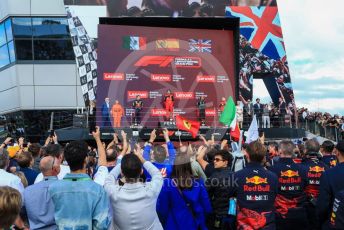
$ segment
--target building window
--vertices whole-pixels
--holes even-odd
[[[37,60],[74,60],[74,54],[71,42],[70,40],[34,40],[34,59]]]
[[[33,27],[33,34],[34,38],[69,38],[70,36],[68,26],[67,19],[63,18],[34,18],[32,19]]]
[[[1,68],[9,64],[10,63],[9,59],[9,55],[7,45],[4,45],[0,47],[0,68]]]
[[[8,42],[12,40],[13,40],[13,35],[12,30],[11,19],[7,19],[4,24],[5,24],[5,28],[7,39]]]
[[[13,61],[14,63],[16,59],[15,58],[14,42],[12,41],[8,43],[8,47],[10,60],[11,64]]]
[[[15,18],[12,18],[13,33],[15,38],[32,38],[32,27],[31,18],[17,17],[13,17]]]
[[[15,40],[15,41],[16,52],[17,60],[33,60],[32,51],[32,40]]]
[[[6,35],[5,30],[4,23],[1,23],[0,26],[0,46],[4,46],[2,45],[6,44],[7,40],[6,42]]]

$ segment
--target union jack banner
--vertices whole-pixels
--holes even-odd
[[[212,42],[211,40],[195,39],[189,39],[189,52],[198,52],[211,53],[212,51]]]
[[[285,51],[284,43],[281,26],[280,19],[277,7],[230,7],[226,7],[226,15],[229,17],[240,17],[240,31],[243,36],[251,43],[252,47],[256,48],[263,54],[273,59],[278,60],[285,59],[286,52]]]

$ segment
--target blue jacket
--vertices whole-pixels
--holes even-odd
[[[197,179],[193,180],[194,186],[190,189],[178,190],[174,184],[172,183],[172,179],[166,178],[163,185],[162,189],[158,198],[157,209],[158,214],[161,222],[165,230],[170,230],[186,229],[190,230],[197,229],[207,229],[205,223],[206,215],[212,212],[211,206],[207,192],[203,181]],[[190,205],[187,207],[186,201]],[[183,196],[181,195],[180,191],[182,192]]]
[[[63,180],[57,181],[49,186],[49,193],[55,207],[55,219],[58,229],[108,229],[110,222],[108,215],[109,207],[109,199],[102,186],[99,185],[92,181],[87,174],[67,174]]]
[[[323,162],[330,168],[332,168],[336,166],[337,164],[337,160],[335,155],[326,155],[322,157],[321,160]]]
[[[312,158],[306,158],[302,164],[305,168],[306,170],[306,180],[307,182],[305,190],[307,196],[309,200],[316,199],[318,198],[320,185],[320,178],[321,176],[328,168],[325,163],[324,163],[315,157]]]
[[[335,198],[332,210],[330,221],[330,229],[344,229],[344,190],[343,190],[337,194]]]
[[[278,189],[278,180],[276,175],[266,169],[258,163],[248,163],[247,167],[235,173],[235,181],[237,184],[236,190],[237,200],[237,225],[238,229],[258,229],[271,230],[276,228],[275,223],[275,211],[274,204]]]
[[[110,116],[110,104],[108,108],[107,106],[108,105],[104,102],[102,105],[101,112],[103,119],[105,118],[109,118]]]
[[[176,151],[172,142],[171,141],[166,143],[167,145],[169,156],[163,163],[153,162],[152,162],[154,166],[158,168],[162,174],[163,177],[166,178],[170,178],[172,171],[172,167],[174,163],[174,160],[176,155]],[[150,154],[152,146],[150,145],[146,145],[144,149],[143,156],[146,160],[150,161]],[[151,180],[151,177],[149,173],[145,170],[144,169],[144,173],[148,181]]]
[[[279,158],[279,161],[270,168],[268,169],[277,175],[278,179],[278,194],[275,202],[276,214],[283,219],[287,219],[292,218],[292,219],[303,218],[306,214],[305,206],[306,200],[306,195],[304,191],[306,184],[306,169],[302,165],[294,163],[292,158]]]
[[[336,167],[329,169],[322,174],[320,181],[320,192],[319,197],[317,201],[317,213],[320,223],[323,227],[323,229],[329,229],[330,213],[331,212],[335,197],[339,191],[344,190],[344,162],[337,165]]]

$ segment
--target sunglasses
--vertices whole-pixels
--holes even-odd
[[[214,158],[214,162],[225,161],[225,160],[218,158]]]

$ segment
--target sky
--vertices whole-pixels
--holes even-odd
[[[344,28],[344,16],[343,12],[344,0],[329,0],[325,1],[315,0],[277,0],[286,50],[295,97],[297,107],[306,107],[313,111],[321,111],[344,115]],[[263,102],[267,102],[271,101],[262,80],[254,80],[254,98],[259,97]]]

